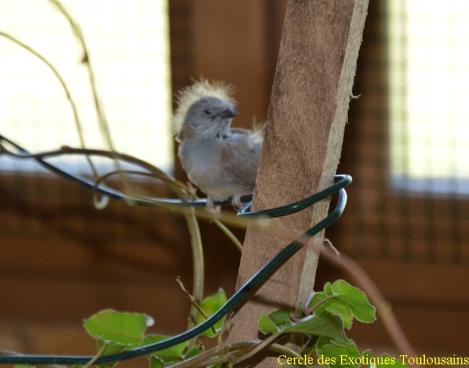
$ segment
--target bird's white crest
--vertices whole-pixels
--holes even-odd
[[[219,82],[202,79],[201,81],[196,81],[191,85],[178,92],[176,96],[177,107],[172,120],[174,132],[176,135],[180,132],[187,112],[191,105],[198,100],[204,97],[213,97],[234,103],[236,102],[232,99],[233,87],[230,85]]]

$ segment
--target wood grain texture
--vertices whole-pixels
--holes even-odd
[[[267,130],[255,190],[254,209],[262,209],[277,206],[298,200],[331,184],[339,162],[343,136],[358,54],[368,4],[368,0],[320,0],[296,1],[290,0],[287,6],[278,62],[272,92]],[[257,295],[263,300],[270,301],[274,304],[286,304],[293,307],[313,290],[318,255],[311,248],[313,243],[322,241],[322,234],[311,241],[309,246],[291,260],[264,285]],[[242,284],[261,266],[286,245],[284,240],[248,229],[246,236],[238,278],[238,285]],[[236,316],[230,339],[234,341],[255,337],[258,316],[272,309],[268,305],[250,302]],[[304,230],[324,217],[330,203],[324,201],[313,208],[285,218],[272,221],[297,230]]]

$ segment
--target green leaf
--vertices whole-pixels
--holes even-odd
[[[308,308],[312,310],[314,313],[318,313],[319,311],[324,310],[325,305],[329,302],[324,299],[331,298],[324,293],[326,292],[314,292],[314,293],[309,303]],[[328,299],[331,300],[333,299]]]
[[[84,320],[83,326],[89,335],[104,343],[112,343],[122,346],[131,347],[138,346],[143,339],[146,329],[152,322],[151,318],[143,314],[124,312],[120,312],[108,309],[99,312]]]
[[[326,311],[341,318],[346,328],[349,329],[351,328],[353,320],[353,315],[349,307],[341,301],[335,296],[328,296],[323,292],[316,292],[311,299],[308,306],[315,314],[320,314]]]
[[[345,334],[342,321],[339,317],[326,313],[316,314],[305,317],[300,322],[296,323],[291,326],[286,328],[283,332],[302,333],[308,335],[329,337],[339,344],[348,344],[349,341]]]
[[[225,304],[226,300],[227,300],[226,295],[223,289],[219,289],[216,293],[211,295],[207,297],[200,303],[200,307],[207,317],[209,317],[212,315]],[[224,317],[213,326],[217,333],[214,332],[212,328],[208,329],[202,334],[209,337],[217,336],[218,331],[222,328],[225,319]],[[203,315],[199,313],[196,318],[196,323],[199,324],[206,320],[206,319]]]
[[[356,358],[360,357],[360,353],[356,346],[354,342],[350,340],[347,344],[343,345],[339,345],[329,338],[325,337],[319,337],[315,345],[315,351],[318,359],[323,359],[319,363],[328,365],[331,368],[357,368],[361,365],[357,364],[351,363],[347,359],[348,357],[352,358]]]
[[[323,289],[326,296],[333,296],[334,294],[333,290],[332,285],[330,282],[326,282]]]
[[[15,368],[35,368],[35,366],[26,364],[18,364],[13,367]]]
[[[268,315],[263,315],[259,318],[258,323],[258,329],[261,333],[266,334],[274,333],[279,331],[279,329],[275,323],[270,319]]]
[[[341,318],[346,328],[350,329],[353,321],[353,317],[362,322],[370,323],[375,320],[375,308],[369,302],[366,296],[362,291],[343,280],[337,280],[332,284],[328,282],[324,285],[324,292],[315,292],[309,304],[309,308],[314,310],[315,313],[320,314],[326,311],[335,315]]]
[[[344,280],[336,280],[329,288],[329,285],[327,294],[332,290],[332,294],[349,307],[355,318],[360,321],[366,323],[373,323],[376,319],[376,311],[375,307],[371,305],[366,295],[359,289],[353,286]]]
[[[326,310],[330,313],[337,316],[341,319],[343,323],[345,328],[350,329],[352,325],[353,319],[353,314],[351,310],[348,306],[344,304],[339,301],[332,299],[327,305]]]
[[[261,333],[266,334],[274,333],[292,325],[294,323],[290,319],[290,311],[276,311],[267,315],[262,315],[258,322],[258,329]]]
[[[164,361],[164,362],[177,361],[181,360],[183,357],[183,352],[187,345],[187,341],[173,346],[150,354],[153,357],[157,357]],[[152,344],[164,340],[168,338],[168,336],[160,335],[148,335],[144,337],[141,346]]]
[[[197,355],[201,352],[200,348],[196,346],[192,346],[189,350],[184,356],[184,359],[188,359],[193,357]]]
[[[103,356],[115,354],[123,351],[127,349],[127,347],[119,344],[107,342],[99,339],[96,341],[97,347],[97,351],[100,352],[104,345],[105,345],[104,349],[101,354]]]
[[[149,368],[164,368],[165,366],[165,362],[162,360],[156,357],[151,357],[149,363]]]

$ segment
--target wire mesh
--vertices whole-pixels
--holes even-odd
[[[465,114],[465,104],[445,104],[449,97],[458,93],[460,84],[455,80],[467,78],[460,65],[469,66],[469,57],[461,50],[465,41],[461,40],[465,27],[462,23],[469,13],[468,3],[454,0],[448,1],[448,8],[439,12],[435,11],[436,2],[414,1],[371,2],[358,67],[354,93],[363,95],[351,102],[350,122],[346,129],[341,169],[351,173],[355,179],[348,216],[330,232],[342,249],[357,258],[390,261],[453,264],[467,264],[469,260],[468,228],[469,216],[467,176],[464,172],[467,159],[462,150],[454,148],[467,141],[469,134],[461,122]],[[454,80],[443,88],[438,78],[428,71],[436,66],[430,64],[435,53],[441,54],[439,62],[446,77]],[[420,66],[429,82],[424,84],[415,76]],[[431,39],[439,31],[444,37],[437,42]],[[440,114],[442,120],[428,119],[432,114]],[[418,24],[432,25],[423,29],[415,28]],[[442,102],[434,102],[435,94],[441,96]],[[450,58],[456,54],[463,55],[456,61]],[[442,110],[447,111],[447,116],[441,115]],[[438,160],[439,156],[445,160],[443,164]],[[422,63],[426,56],[428,64]]]

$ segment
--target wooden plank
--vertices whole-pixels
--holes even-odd
[[[308,1],[288,1],[283,32],[269,110],[269,121],[255,189],[254,209],[274,207],[300,199],[325,187],[331,183],[339,161],[348,108],[367,8],[368,0],[312,0]],[[320,234],[311,243],[308,248],[288,262],[258,293],[262,299],[294,307],[297,302],[301,302],[313,288],[318,256],[311,244],[323,242]],[[272,236],[256,232],[252,228],[247,231],[238,278],[238,285],[243,283],[261,266],[285,245],[285,241]],[[257,335],[256,326],[259,315],[267,312],[272,308],[251,301],[236,315],[231,336],[232,341],[245,340]],[[312,209],[272,222],[302,231],[325,216],[330,202],[324,201]]]

